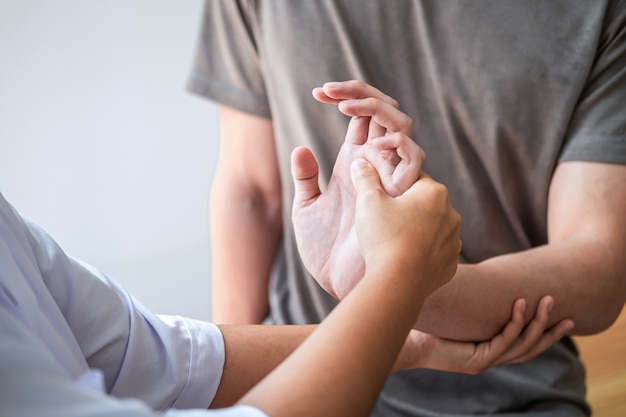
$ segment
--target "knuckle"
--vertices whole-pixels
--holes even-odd
[[[400,118],[402,126],[404,126],[408,130],[412,130],[413,121],[411,117],[408,115],[402,112]]]
[[[364,204],[369,205],[373,205],[376,200],[380,197],[380,193],[379,190],[369,189],[364,191],[359,194],[358,198],[361,199]]]
[[[476,367],[469,369],[467,373],[470,375],[475,376],[480,374],[486,369],[482,366],[478,367]]]
[[[366,85],[363,81],[359,80],[352,80],[348,82],[349,87],[354,89],[357,90],[361,90],[365,89]]]
[[[422,147],[418,145],[419,153],[421,160],[422,164],[426,159],[427,155],[425,151]]]
[[[377,112],[380,107],[380,101],[377,99],[373,97],[369,97],[362,99],[363,103],[368,107],[373,108]]]
[[[407,126],[407,131],[411,134],[412,134],[414,125],[414,123],[413,119],[409,116],[407,114],[408,119]]]
[[[404,144],[407,143],[406,136],[400,132],[394,131],[387,134],[388,138],[391,139],[396,147],[400,147]]]
[[[449,201],[449,196],[447,187],[441,183],[435,182],[431,190],[433,197],[441,209],[443,210],[447,209],[450,204]]]

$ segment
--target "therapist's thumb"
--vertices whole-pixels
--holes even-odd
[[[367,191],[383,191],[381,181],[377,171],[368,161],[362,158],[356,158],[351,164],[350,169],[352,181],[358,195],[360,195]]]

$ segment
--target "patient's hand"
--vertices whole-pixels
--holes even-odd
[[[363,144],[376,146],[364,146],[360,148],[361,155],[370,161],[378,171],[385,191],[393,197],[400,195],[414,183],[419,176],[425,156],[423,150],[416,146],[411,139],[413,126],[412,119],[400,111],[398,102],[375,88],[360,81],[352,80],[343,82],[330,82],[313,90],[313,96],[320,102],[337,105],[341,112],[353,118],[347,132],[345,142],[358,145]],[[347,173],[349,168],[343,166],[342,174]],[[343,179],[350,182],[349,175]],[[411,142],[405,146],[404,141]],[[334,170],[337,171],[337,163]]]
[[[425,156],[423,152],[409,137],[412,127],[412,120],[400,111],[394,101],[371,87],[366,88],[371,96],[343,101],[329,98],[322,90],[314,89],[314,96],[324,102],[336,102],[343,113],[352,116],[344,142],[340,150],[327,188],[322,194],[318,184],[318,164],[308,148],[296,148],[292,154],[292,173],[295,184],[295,193],[292,216],[298,246],[304,265],[326,291],[337,298],[342,299],[364,275],[364,262],[360,252],[354,226],[355,193],[349,171],[350,164],[357,157],[361,156],[368,160],[378,171],[384,188],[391,196],[399,196],[418,179]]]

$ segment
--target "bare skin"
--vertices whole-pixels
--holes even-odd
[[[351,292],[297,350],[242,398],[241,403],[257,406],[271,416],[324,416],[367,415],[393,366],[419,313],[424,299],[434,290],[449,281],[454,274],[461,245],[459,237],[460,217],[450,204],[446,188],[428,178],[415,183],[403,196],[394,199],[384,191],[374,168],[362,159],[357,159],[351,166],[358,194],[356,206],[358,239],[367,267],[367,273]],[[419,212],[424,220],[423,225],[415,223],[410,228],[404,225],[405,218]],[[384,221],[380,215],[384,212],[393,214],[393,222]],[[414,256],[414,247],[425,249],[420,256]],[[373,303],[380,307],[380,312],[369,308]],[[310,179],[305,179],[303,183],[310,190]],[[339,340],[349,340],[349,343],[335,343]]]
[[[368,414],[389,372],[414,367],[428,367],[476,374],[488,367],[540,347],[544,349],[563,334],[544,332],[552,300],[548,296],[536,312],[536,318],[523,332],[524,299],[515,303],[511,320],[501,334],[488,343],[479,344],[454,342],[436,338],[411,330],[425,298],[434,290],[449,281],[457,268],[456,259],[461,246],[458,234],[459,216],[450,205],[445,188],[425,176],[400,197],[392,198],[386,193],[374,168],[363,160],[351,166],[357,191],[356,216],[358,240],[367,266],[367,274],[320,326],[222,326],[226,347],[227,360],[219,391],[212,406],[227,405],[251,386],[255,386],[238,402],[255,406],[274,416],[359,416]],[[294,179],[301,195],[306,196],[306,190],[311,190],[316,177],[305,176],[296,163],[294,170]],[[406,220],[417,212],[424,221],[405,226]],[[250,361],[250,352],[263,353],[264,361]],[[242,364],[247,367],[245,380],[236,377]],[[297,345],[296,351],[279,365],[283,358]],[[375,311],[368,307],[374,303],[382,308]],[[384,219],[383,213],[392,214],[391,221]],[[346,339],[349,343],[335,343]]]
[[[227,139],[221,140],[218,161],[211,189],[210,207],[212,259],[211,263],[212,289],[212,321],[223,324],[244,324],[261,323],[268,313],[267,297],[268,279],[275,253],[280,241],[282,225],[281,186],[271,123],[266,119],[244,114],[223,106],[220,110],[220,136]],[[243,115],[245,122],[239,122]],[[254,134],[255,140],[248,140]],[[247,262],[241,262],[242,255]]]
[[[588,334],[601,331],[609,326],[619,314],[626,298],[626,258],[620,255],[626,248],[626,220],[623,215],[623,203],[626,199],[626,166],[579,162],[568,162],[558,165],[550,188],[548,217],[549,243],[541,247],[497,257],[475,265],[460,265],[454,282],[437,291],[428,299],[416,328],[443,337],[459,340],[486,340],[498,332],[507,320],[509,308],[516,298],[525,298],[532,309],[546,293],[554,296],[556,306],[549,325],[554,325],[565,319],[573,319],[576,323],[576,334]],[[338,105],[340,111],[353,117],[371,116],[373,111],[387,114],[374,119],[380,124],[384,120],[386,132],[393,128],[393,124],[389,122],[397,103],[376,89],[360,82],[330,83],[314,91],[314,96],[321,101]],[[313,275],[326,287],[336,287],[327,271],[331,271],[344,282],[358,282],[358,277],[349,277],[351,270],[346,264],[331,265],[315,265]],[[348,248],[355,243],[347,240],[332,243],[343,247],[345,253],[356,253],[356,247]],[[310,250],[322,252],[326,249],[317,245],[313,248],[301,247],[302,253]],[[317,209],[324,210],[324,194],[316,201]],[[388,104],[366,105],[372,98]],[[589,276],[593,276],[598,285],[588,286]],[[340,220],[349,224],[350,220],[344,217]],[[530,320],[531,315],[527,313],[526,320]],[[602,304],[602,309],[594,308]],[[345,192],[346,199],[351,195]]]
[[[221,148],[221,153],[233,153],[229,160],[242,158],[242,154],[249,155],[241,160],[256,160],[255,164],[220,164],[222,172],[213,184],[223,190],[240,190],[236,193],[228,192],[216,194],[212,200],[212,209],[233,214],[221,219],[219,229],[212,227],[212,247],[222,247],[225,252],[236,253],[236,257],[221,257],[213,261],[213,297],[224,301],[213,305],[213,313],[219,323],[260,323],[266,316],[268,309],[267,290],[269,271],[275,252],[275,245],[263,244],[263,250],[256,250],[258,246],[249,247],[249,242],[276,242],[280,233],[280,221],[274,216],[266,221],[266,214],[280,212],[280,183],[275,162],[270,158],[256,158],[267,148],[264,137],[268,136],[273,149],[271,121],[248,115],[239,111],[223,107],[220,112],[223,135],[228,135],[228,141],[241,144]],[[490,287],[488,281],[495,280],[499,275],[511,273],[505,268],[481,277],[481,271],[486,264],[476,268],[472,265],[460,265],[454,282],[439,290],[427,300],[417,328],[435,335],[457,340],[488,340],[500,332],[509,318],[511,305],[518,298],[528,296],[528,307],[524,320],[529,321],[534,310],[542,296],[552,293],[552,287],[541,284],[529,294],[526,286],[515,285],[509,288],[510,281],[504,280]],[[557,301],[550,326],[570,316]],[[258,175],[265,181],[252,180],[248,178],[250,166],[264,173]],[[231,232],[246,223],[241,218],[249,219],[260,226],[249,225],[241,234]],[[623,304],[623,294],[618,291],[606,291],[619,299],[619,307]],[[596,312],[607,316],[609,324],[613,308]],[[233,241],[237,235],[250,239],[248,243]],[[524,267],[519,272],[521,281],[529,264],[524,263]],[[247,204],[256,200],[255,194],[263,197],[258,197],[264,204]],[[353,91],[344,92],[344,96],[351,97],[359,96]],[[239,214],[231,208],[245,208],[245,212]],[[477,274],[476,281],[472,281],[471,273]],[[360,277],[352,278],[347,276],[346,280],[353,279],[356,283]],[[255,190],[248,196],[244,190]],[[560,297],[564,304],[568,301],[566,297]],[[250,262],[240,262],[242,256]],[[363,95],[377,94],[370,91]],[[599,286],[596,291],[605,291]],[[249,265],[260,265],[250,269]],[[396,124],[402,127],[402,120]],[[318,276],[321,282],[326,278]],[[490,305],[489,312],[484,308]]]
[[[370,408],[388,372],[419,367],[475,374],[497,364],[523,361],[545,350],[572,329],[574,322],[566,321],[546,332],[546,327],[553,304],[552,297],[544,297],[537,307],[534,319],[526,326],[524,318],[526,302],[521,299],[514,302],[510,322],[489,342],[475,343],[446,340],[410,328],[427,295],[446,283],[457,269],[456,259],[461,246],[458,234],[459,216],[450,205],[445,188],[424,174],[421,179],[395,198],[389,195],[382,179],[374,168],[357,155],[367,155],[357,147],[366,148],[371,145],[350,143],[352,154],[359,163],[352,162],[351,184],[355,201],[354,233],[367,266],[365,277],[355,284],[354,290],[320,326],[221,326],[226,348],[226,361],[220,387],[211,407],[222,407],[238,401],[256,406],[273,415],[364,415]],[[296,189],[296,205],[303,206],[320,198],[316,160],[307,148],[296,148],[292,156],[292,172]],[[418,148],[411,146],[397,155],[418,154]],[[398,158],[386,179],[393,178],[402,158]],[[300,212],[303,222],[308,215],[316,219],[317,211]],[[415,170],[402,170],[399,176],[415,176]],[[377,366],[363,366],[361,361],[376,362]],[[293,384],[306,374],[306,383]],[[340,250],[330,252],[330,257],[340,256]],[[325,398],[324,406],[320,408],[318,398]],[[418,214],[421,222],[410,221]],[[369,306],[373,304],[381,308],[374,311]],[[387,164],[387,157],[378,164]],[[397,338],[399,329],[404,338]]]
[[[478,374],[493,366],[505,363],[519,363],[542,352],[570,331],[573,327],[573,322],[568,321],[545,332],[553,302],[552,297],[544,297],[538,306],[534,318],[528,325],[524,326],[525,301],[520,299],[513,306],[511,318],[501,333],[489,341],[480,343],[460,342],[440,338],[414,330],[410,332],[392,370],[397,371],[418,368],[424,368],[469,374]],[[315,325],[297,326],[224,325],[219,326],[224,336],[227,351],[225,367],[218,391],[210,408],[219,408],[231,405],[239,401],[244,394],[257,384],[291,354],[319,326]]]

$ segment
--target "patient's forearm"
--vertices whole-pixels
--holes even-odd
[[[442,337],[458,340],[486,340],[494,336],[508,320],[511,306],[516,298],[527,299],[526,320],[530,320],[540,298],[545,295],[552,295],[555,300],[554,309],[550,316],[550,323],[554,324],[565,318],[572,318],[575,323],[574,334],[589,334],[601,331],[609,326],[619,313],[624,303],[624,282],[614,271],[622,270],[615,267],[615,257],[608,253],[603,246],[589,240],[572,239],[513,254],[496,257],[475,265],[459,265],[456,276],[450,283],[433,293],[426,301],[415,328]]]

